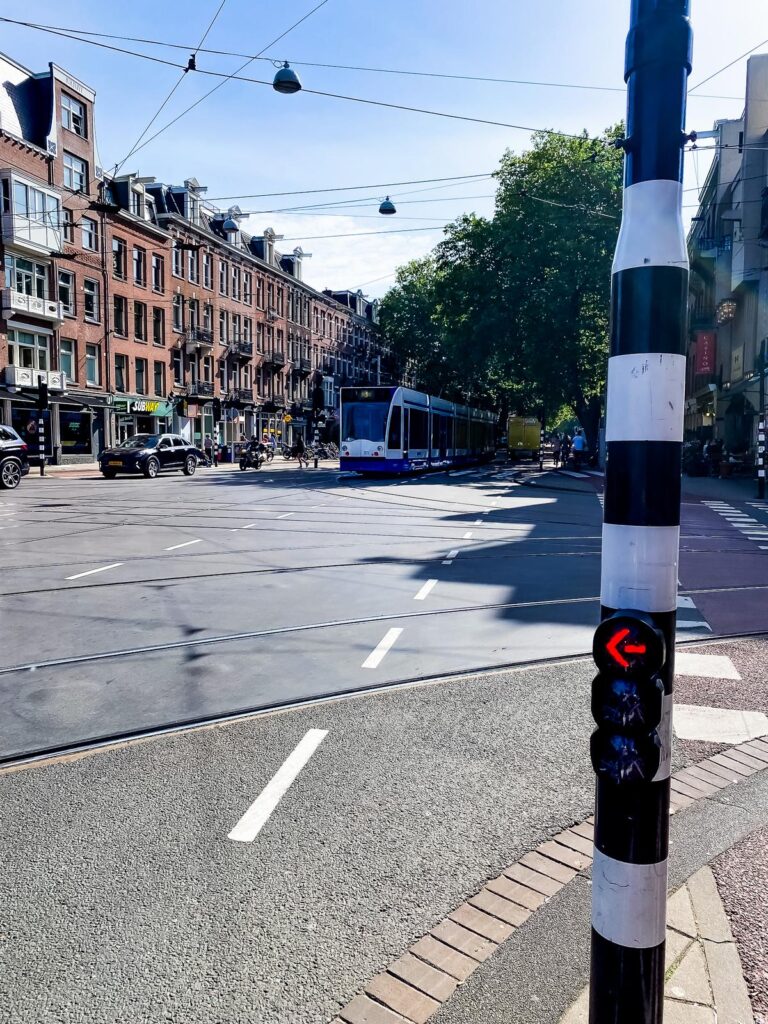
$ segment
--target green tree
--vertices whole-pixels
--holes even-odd
[[[538,413],[543,407],[552,415],[566,405],[578,417],[592,445],[596,440],[607,361],[611,265],[620,219],[622,192],[622,155],[610,143],[621,134],[617,126],[601,141],[539,133],[533,137],[531,150],[521,155],[506,153],[497,172],[498,188],[494,218],[466,216],[447,226],[446,235],[429,257],[404,266],[382,305],[382,325],[395,350],[406,360],[416,385],[463,401],[494,403],[501,412]]]

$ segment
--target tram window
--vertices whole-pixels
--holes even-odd
[[[468,420],[461,418],[456,421],[456,448],[463,450],[468,448]]]
[[[387,447],[390,449],[400,449],[402,445],[402,407],[393,405],[390,420]]]
[[[426,449],[428,446],[428,415],[426,411],[412,408],[410,412],[409,435],[409,449]]]
[[[382,443],[385,439],[387,418],[389,410],[389,402],[353,402],[344,403],[342,407],[343,422],[342,427],[342,437],[343,441],[362,440]]]
[[[440,447],[440,434],[442,418],[436,413],[432,413],[431,434],[431,449],[437,449]]]

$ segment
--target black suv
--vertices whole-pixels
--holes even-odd
[[[4,489],[14,489],[19,485],[21,478],[29,472],[28,447],[12,427],[0,425],[0,487]]]
[[[115,447],[106,449],[99,455],[99,466],[102,473],[108,479],[114,478],[118,473],[142,473],[149,478],[154,478],[162,471],[181,470],[189,477],[195,473],[198,462],[204,460],[204,454],[197,447],[178,435],[165,434],[136,434]]]

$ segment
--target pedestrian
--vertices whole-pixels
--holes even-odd
[[[297,458],[299,469],[309,465],[309,461],[306,457],[306,451],[303,436],[299,433],[294,446],[294,450]]]
[[[215,465],[216,463],[215,456],[213,452],[213,441],[210,434],[206,434],[204,440],[204,451],[209,464],[210,465]]]
[[[564,433],[561,440],[560,458],[562,467],[566,469],[571,451],[571,441],[568,434]]]
[[[576,430],[573,440],[572,447],[574,459],[574,467],[576,471],[580,470],[582,457],[586,450],[586,442],[583,434],[581,430]]]
[[[558,434],[554,434],[553,439],[552,454],[554,467],[555,469],[559,468],[559,463],[561,452],[561,440]]]

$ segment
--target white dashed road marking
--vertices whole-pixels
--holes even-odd
[[[715,678],[740,680],[741,677],[730,658],[726,656],[683,652],[677,652],[675,659],[675,675],[693,676],[705,678]]]
[[[362,664],[362,668],[367,668],[374,669],[378,667],[385,656],[397,640],[402,632],[402,628],[393,628],[388,631],[380,642]]]
[[[414,598],[416,600],[425,600],[426,598],[438,582],[436,579],[430,579],[424,583]]]
[[[295,514],[294,512],[288,512],[275,517],[278,519],[282,519],[286,518]]]
[[[468,531],[470,532],[466,532],[463,536],[463,539],[470,539],[473,535],[471,531]]]
[[[768,716],[759,712],[717,708],[694,705],[676,704],[673,710],[673,723],[676,734],[680,739],[705,741],[718,743],[737,744],[768,734]]]
[[[174,545],[169,547],[164,550],[168,551],[172,551],[202,542],[201,538]]]
[[[76,574],[66,578],[67,581],[74,580],[112,569],[120,566],[125,563],[111,563],[111,564]]]
[[[248,843],[253,841],[293,782],[319,746],[327,734],[327,730],[312,729],[308,731],[294,750],[228,835],[229,840]]]

